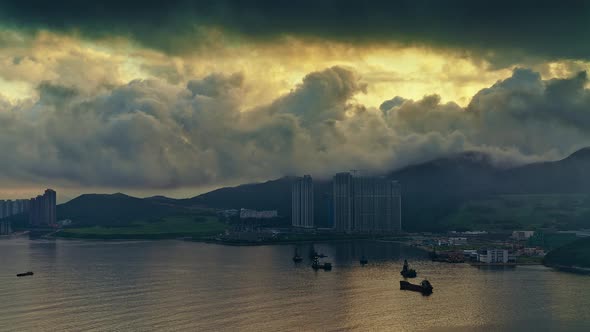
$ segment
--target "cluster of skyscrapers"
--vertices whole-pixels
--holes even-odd
[[[18,214],[26,212],[29,210],[29,199],[19,199],[17,200],[0,200],[0,219],[12,216]]]
[[[44,194],[30,199],[6,200],[0,200],[0,219],[6,218],[17,214],[28,213],[29,223],[32,226],[52,226],[56,225],[56,192],[51,189],[46,189]]]
[[[333,189],[329,206],[329,213],[330,223],[336,231],[347,233],[372,233],[379,234],[400,232],[402,227],[401,214],[401,189],[398,182],[381,176],[359,176],[346,172],[336,174],[333,179]],[[301,178],[296,178],[292,187],[292,227],[314,228],[314,197],[313,182],[311,176],[307,175]]]

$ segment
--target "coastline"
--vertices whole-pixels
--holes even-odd
[[[194,242],[198,242],[221,245],[232,246],[255,246],[278,245],[305,244],[321,243],[334,242],[340,242],[357,240],[376,241],[380,241],[377,239],[366,237],[351,237],[349,238],[322,238],[312,239],[294,240],[264,241],[235,241],[227,240],[205,239],[184,239],[185,241]]]
[[[571,273],[583,275],[590,275],[590,268],[583,267],[577,266],[573,266],[554,264],[543,264],[544,266],[557,270],[557,271]]]
[[[336,242],[355,240],[378,240],[380,239],[364,235],[357,235],[353,236],[347,235],[318,236],[314,238],[294,239],[276,239],[255,241],[224,239],[209,236],[203,237],[190,236],[191,234],[176,233],[152,234],[111,234],[107,235],[101,234],[83,234],[85,235],[57,232],[50,235],[39,237],[79,240],[94,240],[98,241],[123,240],[175,240],[193,242],[199,242],[213,244],[232,246],[254,246],[298,244],[303,243]]]
[[[263,246],[305,244],[338,242],[353,241],[373,241],[393,243],[397,243],[415,248],[428,253],[432,252],[431,248],[418,245],[413,245],[401,239],[390,239],[387,237],[378,237],[363,235],[347,235],[341,234],[329,236],[319,236],[315,238],[295,239],[275,239],[255,241],[223,239],[209,236],[205,237],[196,237],[189,234],[178,233],[150,234],[113,234],[109,235],[97,234],[87,234],[80,236],[75,236],[71,233],[55,232],[48,235],[41,236],[38,238],[53,239],[76,240],[103,241],[149,241],[172,240],[203,243],[227,246],[240,247]],[[466,262],[439,262],[447,264],[468,264],[474,267],[507,267],[543,265],[561,272],[590,275],[590,268],[555,264],[546,264],[542,262],[524,262],[491,264],[465,261]]]

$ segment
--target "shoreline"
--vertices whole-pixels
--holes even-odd
[[[230,241],[218,240],[196,239],[186,239],[183,241],[194,242],[200,242],[204,243],[222,245],[239,247],[244,246],[244,247],[251,246],[279,245],[306,244],[333,242],[356,241],[379,241],[378,239],[358,237],[359,238],[331,238],[333,239],[326,238],[298,240],[272,241],[251,242],[249,241]]]
[[[545,266],[549,268],[551,268],[560,272],[573,273],[573,274],[586,275],[590,275],[590,268],[577,266],[571,266],[555,264],[542,264]]]
[[[38,238],[53,239],[78,240],[107,241],[132,241],[151,240],[155,241],[166,240],[174,240],[190,242],[196,242],[232,246],[253,246],[276,245],[282,245],[308,243],[335,242],[357,240],[373,240],[378,241],[378,238],[368,237],[364,235],[354,236],[341,236],[323,237],[300,239],[269,240],[257,241],[235,240],[228,240],[211,237],[195,237],[184,234],[139,234],[130,236],[126,235],[115,234],[105,236],[96,234],[88,235],[76,236],[70,233],[64,236],[58,232],[50,235],[41,236]]]

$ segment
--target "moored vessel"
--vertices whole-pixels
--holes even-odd
[[[417,275],[416,271],[414,269],[410,269],[407,260],[404,260],[404,264],[402,269],[400,273],[404,278],[415,278]]]
[[[292,257],[293,262],[298,263],[302,261],[303,260],[301,256],[298,253],[298,251],[296,247],[295,252],[293,258]]]
[[[304,260],[303,259],[300,255],[299,257],[299,253],[297,252],[297,248],[295,248],[295,254],[293,256],[293,262],[298,263],[299,263]]]
[[[322,263],[319,262],[319,257],[317,256],[315,257],[314,258],[312,264],[312,268],[317,271],[318,269],[322,269],[326,271],[328,271],[332,269],[332,264],[328,262]]]
[[[35,274],[31,271],[27,271],[29,272],[21,273],[17,274],[16,276],[18,277],[31,276]]]
[[[424,295],[428,295],[432,294],[433,290],[432,286],[428,280],[423,280],[419,285],[413,284],[407,281],[400,281],[400,290],[408,290],[413,291],[420,292]]]

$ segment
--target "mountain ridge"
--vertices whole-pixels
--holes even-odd
[[[406,230],[441,230],[438,222],[467,200],[497,194],[578,193],[590,192],[590,178],[585,176],[590,166],[590,148],[583,148],[560,160],[534,163],[508,168],[504,168],[495,164],[491,156],[482,152],[470,151],[434,159],[423,163],[407,166],[383,175],[401,182],[404,201],[402,213],[404,220],[412,221],[406,224]],[[153,211],[154,217],[169,213],[177,213],[183,209],[194,207],[203,207],[219,209],[244,208],[263,210],[277,210],[282,217],[290,217],[291,211],[290,197],[292,177],[287,176],[259,183],[250,183],[237,186],[220,188],[191,198],[179,199],[157,196],[138,198],[119,193],[108,196],[97,194],[84,194],[67,203],[57,206],[60,217],[72,216],[67,206],[81,205],[96,213],[96,205],[110,204],[114,207],[110,213],[97,211],[113,223],[130,221],[124,215],[117,214],[116,210],[126,205],[129,214],[136,213],[142,216],[150,214],[144,211]],[[315,218],[318,226],[330,226],[327,221],[329,198],[332,190],[331,181],[314,179]],[[97,201],[93,207],[82,202],[93,199]],[[85,210],[80,206],[78,218],[82,218]]]

